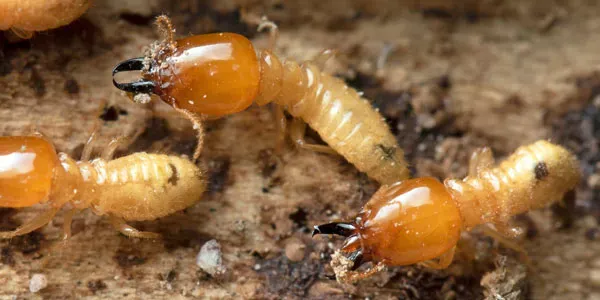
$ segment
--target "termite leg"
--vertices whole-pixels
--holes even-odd
[[[331,59],[336,56],[337,53],[338,52],[332,49],[325,49],[317,54],[311,61],[315,66],[324,71],[325,71],[327,62]]]
[[[130,144],[129,139],[126,137],[119,137],[114,139],[109,143],[109,144],[103,151],[101,155],[101,158],[106,161],[108,161],[112,159],[117,149],[122,146],[128,144]]]
[[[510,221],[505,222],[493,223],[494,228],[490,228],[489,226],[485,226],[488,228],[496,232],[502,236],[507,238],[510,239],[516,238],[522,235],[523,233],[523,229],[519,227],[512,222]]]
[[[112,160],[116,151],[119,147],[123,148],[127,148],[143,133],[145,129],[143,127],[139,127],[132,136],[131,138],[126,137],[124,136],[113,139],[109,144],[103,151],[100,157],[106,161]]]
[[[71,227],[74,214],[80,210],[73,208],[66,212],[63,218],[63,233],[62,242],[53,244],[48,251],[48,255],[44,256],[40,264],[43,269],[50,261],[50,259],[56,257],[56,252],[61,252],[67,244],[72,235],[72,231]]]
[[[295,118],[290,126],[290,136],[295,144],[300,148],[314,151],[324,153],[338,155],[336,151],[330,148],[329,146],[313,144],[307,144],[304,139],[306,128],[306,123],[299,119]]]
[[[29,31],[22,29],[14,27],[12,27],[11,30],[11,32],[19,38],[24,39],[30,39],[33,35],[33,31]]]
[[[194,152],[193,157],[193,162],[196,162],[200,156],[201,152],[203,148],[204,140],[204,128],[203,123],[204,117],[193,113],[187,110],[174,107],[176,110],[185,116],[193,123],[193,127],[197,132],[197,145]]]
[[[92,153],[93,147],[93,145],[96,139],[99,128],[99,124],[95,122],[92,132],[89,137],[84,146],[81,157],[81,161],[89,161],[90,158]]]
[[[276,133],[275,152],[279,156],[282,152],[285,144],[285,140],[287,128],[287,120],[284,111],[283,107],[272,103],[272,109],[273,117],[275,121]]]
[[[78,211],[78,210],[74,208],[66,212],[63,218],[63,236],[62,240],[66,242],[66,241],[70,239],[72,235],[72,229],[71,227],[74,214]]]
[[[241,19],[247,23],[253,25],[257,25],[257,31],[261,32],[265,29],[269,29],[269,45],[268,50],[274,50],[279,36],[279,30],[277,25],[273,22],[269,20],[266,16],[258,17],[258,15],[252,13],[248,13],[248,12],[242,9],[241,14]]]
[[[509,237],[498,232],[497,230],[493,229],[487,225],[483,225],[485,226],[481,226],[484,234],[492,238],[496,241],[503,246],[507,248],[515,251],[519,253],[523,260],[529,265],[531,265],[531,260],[528,255],[526,250]],[[507,224],[503,225],[497,224],[493,225],[497,228],[502,228],[503,232],[509,236],[514,236],[514,230],[510,229],[510,225]]]
[[[492,168],[495,162],[493,157],[493,153],[491,149],[487,147],[483,147],[475,150],[470,157],[468,175],[471,176],[477,176],[481,171]]]
[[[103,111],[106,106],[107,100],[102,100],[99,105],[94,115],[98,117],[94,123],[92,128],[92,132],[85,145],[82,152],[81,159],[83,161],[89,161],[93,150],[93,145],[96,139],[101,126],[100,117]]]
[[[27,126],[27,128],[26,132],[29,133],[34,136],[37,137],[43,138],[49,141],[50,141],[49,135],[47,134],[42,130],[41,130],[37,124],[31,124]]]
[[[36,217],[13,231],[8,231],[0,232],[0,239],[7,239],[12,238],[16,236],[23,235],[31,232],[44,226],[50,222],[59,210],[60,208],[53,207],[48,210],[37,216]]]
[[[456,246],[455,246],[441,255],[437,260],[431,260],[425,261],[420,263],[422,266],[433,269],[444,269],[446,268],[452,263],[455,253]]]
[[[130,237],[138,238],[153,239],[157,239],[161,238],[161,235],[157,233],[144,231],[140,231],[129,225],[122,219],[111,215],[109,218],[114,228],[124,235]]]
[[[385,43],[376,61],[376,73],[380,74],[384,72],[385,67],[391,54],[398,48],[398,45],[391,43]]]

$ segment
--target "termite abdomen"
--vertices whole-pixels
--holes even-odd
[[[202,171],[187,159],[175,156],[141,153],[137,153],[113,160],[103,164],[104,168],[96,180],[103,187],[98,190],[97,201],[92,204],[98,212],[119,216],[127,220],[139,221],[160,218],[188,207],[199,200],[206,187],[206,182]]]
[[[512,216],[526,211],[543,207],[562,199],[564,194],[575,187],[580,179],[580,174],[578,161],[569,151],[562,147],[542,140],[530,145],[518,148],[510,157],[495,168],[484,169],[476,174],[471,174],[463,180],[446,180],[445,184],[456,199],[465,221],[465,227],[470,228],[481,223],[504,223]]]

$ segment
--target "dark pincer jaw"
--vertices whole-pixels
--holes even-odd
[[[118,83],[115,79],[115,74],[122,72],[135,71],[139,71],[143,70],[144,66],[144,57],[139,57],[126,60],[118,64],[112,71],[113,81],[114,86],[123,91],[132,93],[137,94],[149,94],[153,92],[155,88],[155,85],[152,81],[141,79],[137,81],[125,83]]]
[[[354,224],[342,222],[333,222],[314,226],[312,234],[313,237],[318,234],[333,234],[347,237],[340,251],[346,254],[343,255],[348,257],[346,258],[354,263],[351,270],[355,270],[368,260],[364,257],[364,252],[361,248],[357,228]]]

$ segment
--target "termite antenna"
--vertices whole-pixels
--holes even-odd
[[[139,94],[139,93],[148,94],[153,92],[155,88],[154,82],[145,80],[140,80],[135,82],[125,83],[118,83],[115,79],[115,75],[120,72],[131,71],[141,71],[144,67],[144,57],[139,57],[126,60],[118,64],[112,71],[113,81],[114,86],[121,90],[128,92]]]
[[[312,234],[313,237],[318,234],[336,234],[341,236],[348,237],[355,234],[356,228],[353,224],[341,222],[335,222],[319,225],[315,225]]]
[[[160,35],[164,38],[164,40],[171,50],[174,50],[176,47],[175,38],[174,40],[175,29],[174,29],[171,21],[168,16],[164,15],[159,15],[156,19],[155,23],[159,30]]]

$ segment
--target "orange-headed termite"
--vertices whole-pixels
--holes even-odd
[[[0,232],[0,238],[10,238],[31,232],[47,224],[63,206],[67,205],[70,209],[65,218],[64,228],[65,238],[71,237],[70,229],[72,216],[77,211],[90,208],[98,215],[107,215],[116,229],[127,236],[143,238],[159,238],[157,233],[140,231],[126,224],[125,220],[138,221],[155,219],[189,207],[200,199],[206,187],[205,174],[194,164],[186,158],[157,154],[137,153],[111,160],[122,139],[114,139],[107,147],[100,158],[90,160],[92,137],[83,149],[82,161],[76,161],[64,153],[57,153],[49,140],[40,136],[15,136],[11,137],[0,137],[0,207],[27,207],[40,203],[47,203],[49,209],[13,231]]]
[[[35,31],[42,31],[59,27],[70,23],[82,15],[88,8],[92,1],[90,0],[4,0],[0,2],[0,30],[6,30],[10,29],[18,36],[22,38],[30,38]]]
[[[366,204],[352,223],[338,222],[315,226],[313,234],[337,234],[347,237],[342,249],[334,254],[332,263],[339,281],[354,281],[370,275],[387,266],[398,266],[419,263],[432,268],[446,268],[452,261],[456,244],[462,230],[468,230],[480,224],[491,223],[499,230],[505,229],[511,216],[542,207],[562,199],[566,193],[574,190],[580,178],[579,163],[569,151],[560,146],[544,141],[539,141],[530,145],[522,147],[495,168],[490,148],[483,148],[475,152],[471,158],[468,176],[462,180],[448,179],[442,183],[431,177],[412,179],[381,187]],[[369,261],[375,263],[375,267],[359,273],[355,271],[361,264]]]
[[[145,57],[130,59],[119,64],[113,69],[113,76],[118,72],[141,70],[143,80],[129,83],[114,83],[117,88],[138,95],[132,99],[137,102],[150,101],[148,94],[154,93],[167,103],[190,116],[196,116],[195,124],[203,116],[221,116],[243,111],[255,101],[259,106],[274,102],[278,109],[278,126],[285,128],[285,118],[281,109],[287,110],[295,119],[290,131],[292,138],[299,147],[324,152],[340,154],[366,174],[383,184],[389,184],[410,177],[403,152],[383,118],[360,93],[349,87],[341,80],[321,71],[313,64],[308,62],[300,65],[292,61],[282,62],[271,50],[264,50],[257,53],[248,38],[232,33],[221,33],[200,35],[174,40],[170,20],[162,15],[156,20],[168,37],[160,43],[155,43]],[[312,127],[330,147],[308,144],[304,140],[305,122]],[[272,23],[265,20],[262,26],[271,26],[273,37],[277,35],[277,27]]]

